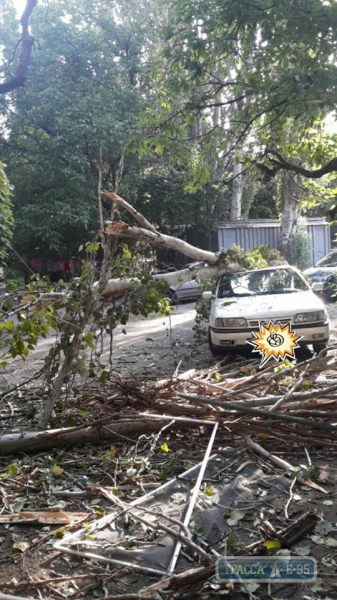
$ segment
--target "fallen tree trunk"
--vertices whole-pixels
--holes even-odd
[[[150,415],[145,417],[136,415],[115,421],[95,424],[87,426],[55,429],[36,432],[25,432],[9,434],[5,434],[0,437],[0,455],[9,455],[14,453],[39,451],[59,447],[63,447],[95,442],[106,440],[118,442],[123,436],[136,438],[141,435],[160,431],[163,427],[168,425],[169,421],[166,419],[159,419]],[[200,427],[200,422],[196,422],[195,419],[181,419],[175,422],[173,416],[172,421],[171,429],[187,429]]]
[[[238,270],[239,266],[236,264],[231,264],[230,266],[224,267],[192,267],[173,272],[158,274],[154,274],[153,278],[157,280],[166,281],[171,286],[178,286],[194,279],[207,279],[219,276],[219,275],[233,271]],[[139,280],[135,279],[112,279],[108,281],[102,295],[105,297],[112,296],[121,295],[128,291],[134,289],[135,285],[140,284]]]

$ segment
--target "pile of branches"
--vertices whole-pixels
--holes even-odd
[[[226,429],[226,437],[242,437],[252,446],[251,439],[246,436],[248,423],[251,435],[262,436],[299,443],[333,447],[337,446],[336,432],[337,414],[337,383],[336,370],[337,362],[333,352],[327,356],[311,358],[301,363],[275,366],[274,362],[261,370],[258,362],[239,358],[232,362],[227,358],[210,369],[198,371],[192,370],[155,383],[133,378],[122,380],[118,374],[112,375],[109,382],[103,387],[95,385],[77,390],[77,402],[69,402],[56,421],[68,425],[41,431],[36,428],[16,433],[10,428],[14,418],[16,432],[19,424],[17,417],[23,413],[24,397],[20,401],[19,414],[13,406],[13,400],[18,391],[6,392],[3,399],[11,408],[11,414],[5,409],[0,412],[0,420],[7,420],[9,426],[0,439],[0,454],[35,451],[103,440],[118,441],[121,436],[135,437],[160,430],[168,422],[161,419],[161,414],[174,418],[173,430],[199,428],[198,419],[218,421],[220,428]],[[35,389],[27,392],[26,402],[38,398],[43,404],[43,393]],[[82,411],[86,406],[90,406],[90,411]],[[75,421],[75,426],[69,427]]]
[[[305,448],[309,467],[311,463],[306,446],[334,448],[337,444],[336,434],[337,412],[337,363],[333,347],[328,356],[318,356],[299,363],[275,365],[275,361],[261,369],[259,361],[240,358],[226,358],[209,369],[188,371],[156,382],[134,378],[124,379],[114,373],[104,387],[97,384],[79,387],[75,396],[57,410],[53,418],[59,427],[40,431],[33,419],[27,420],[27,411],[33,400],[42,405],[44,400],[43,389],[33,388],[9,390],[3,395],[0,407],[0,419],[9,426],[0,439],[0,454],[9,455],[19,452],[31,452],[105,440],[119,445],[144,437],[160,445],[159,436],[167,434],[188,437],[190,449],[197,440],[198,457],[193,455],[197,462],[201,459],[214,422],[220,423],[212,452],[219,452],[225,438],[228,445],[255,453],[271,464],[293,475],[286,512],[292,496],[293,485],[297,480],[320,492],[327,492],[311,479],[310,467],[306,473],[299,473],[297,466],[280,457],[279,449],[290,445]],[[214,576],[217,558],[210,548],[199,548],[198,554],[205,564],[163,579],[152,585],[145,586],[140,592],[108,597],[112,600],[131,600],[159,597],[166,594],[179,598],[189,598],[192,589],[200,588]],[[290,547],[294,541],[313,529],[317,522],[317,515],[305,512],[298,519],[278,531],[267,521],[262,522],[266,536],[280,541],[284,547]],[[107,492],[99,482],[90,488],[79,491],[54,491],[58,498],[82,499],[93,493],[121,506],[128,498],[122,500]],[[176,538],[193,553],[197,550],[193,541],[182,533]],[[260,540],[245,548],[247,553],[260,544]],[[120,490],[127,495],[130,486],[128,481]],[[141,486],[158,486],[162,483],[151,481]],[[20,404],[16,404],[19,391],[21,396]],[[206,421],[211,425],[201,425],[199,421]],[[32,483],[27,482],[28,488],[33,490]],[[37,514],[27,513],[30,519]]]

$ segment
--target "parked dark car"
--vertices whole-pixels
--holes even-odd
[[[314,292],[322,294],[327,301],[337,301],[337,249],[334,249],[323,258],[316,263],[315,266],[304,271],[304,275],[307,277]]]
[[[169,299],[172,304],[177,304],[181,302],[190,302],[198,300],[201,296],[201,288],[199,280],[195,279],[189,281],[178,286],[171,286],[167,293],[167,299]],[[185,268],[204,267],[208,267],[207,263],[201,262],[194,262],[196,263],[191,263],[185,266]]]

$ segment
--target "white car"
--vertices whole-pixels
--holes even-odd
[[[284,324],[291,323],[291,329],[299,336],[303,336],[299,343],[303,345],[312,345],[316,353],[326,348],[329,340],[329,320],[327,311],[323,303],[313,292],[304,278],[298,270],[289,266],[280,266],[244,272],[233,275],[222,275],[217,282],[215,293],[205,291],[202,295],[204,299],[213,299],[209,320],[209,344],[212,354],[221,354],[224,349],[249,348],[246,341],[253,337],[252,332],[260,331],[260,323],[267,325],[271,322]]]

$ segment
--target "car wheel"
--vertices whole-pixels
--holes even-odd
[[[213,344],[211,338],[210,327],[208,330],[208,341],[210,352],[211,352],[213,356],[217,356],[226,354],[226,350],[223,348],[219,346]]]
[[[323,342],[321,343],[317,343],[313,344],[313,349],[316,354],[318,354],[324,350],[326,351],[327,349],[327,342]]]

